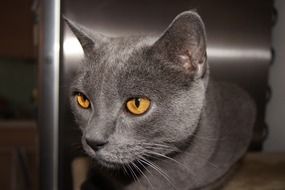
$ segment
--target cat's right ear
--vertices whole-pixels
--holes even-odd
[[[102,39],[99,38],[101,37],[96,37],[96,35],[90,32],[84,27],[67,18],[68,17],[63,16],[63,18],[65,22],[69,27],[73,33],[79,41],[83,49],[85,56],[87,56],[88,57],[93,55],[96,48],[98,48],[99,44]],[[101,38],[103,38],[102,36]]]
[[[153,51],[157,57],[173,67],[183,71],[187,73],[196,78],[200,78],[204,76],[207,66],[206,41],[205,27],[202,20],[199,15],[195,12],[191,11],[186,11],[177,16],[162,35],[153,45]]]

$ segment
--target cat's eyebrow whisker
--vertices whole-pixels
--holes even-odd
[[[170,179],[170,177],[158,166],[154,163],[147,159],[143,157],[139,158],[142,160],[140,161],[152,168],[160,174],[175,190],[177,190],[176,188]]]
[[[154,189],[152,184],[149,179],[139,167],[134,163],[131,164],[138,170],[136,171],[138,171],[144,176],[150,185],[152,190],[153,189]]]

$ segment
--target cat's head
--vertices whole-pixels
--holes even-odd
[[[82,132],[82,142],[84,150],[92,157],[104,166],[113,167],[147,157],[164,158],[159,156],[170,154],[177,151],[187,143],[197,128],[204,101],[208,77],[208,70],[206,54],[206,39],[204,25],[198,14],[194,12],[189,11],[179,14],[161,36],[157,38],[149,37],[123,37],[113,38],[90,32],[77,24],[67,19],[67,23],[80,42],[85,54],[85,61],[80,65],[81,69],[73,81],[71,88],[71,106],[77,122]]]

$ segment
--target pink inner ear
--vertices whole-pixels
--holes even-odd
[[[193,60],[193,58],[190,52],[188,50],[186,53],[182,55],[178,55],[178,58],[181,65],[185,71],[185,72],[190,73],[196,73],[194,74],[198,77],[201,77],[205,72],[205,64],[204,64],[206,60],[206,53],[202,58],[202,59],[198,61],[199,60]]]
[[[191,59],[189,55],[180,55],[178,56],[181,62],[183,67],[188,71],[192,71],[196,68],[192,65],[191,60]]]

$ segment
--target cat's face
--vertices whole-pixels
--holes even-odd
[[[86,57],[81,70],[77,75],[72,84],[71,106],[78,124],[82,131],[82,143],[85,151],[103,165],[109,167],[115,167],[121,164],[126,164],[147,157],[163,158],[161,156],[176,152],[188,142],[197,127],[204,100],[207,83],[206,45],[204,27],[200,17],[194,12],[185,12],[178,16],[159,39],[138,37],[120,38],[109,38],[87,33],[70,21],[67,21],[70,27],[82,44]]]

